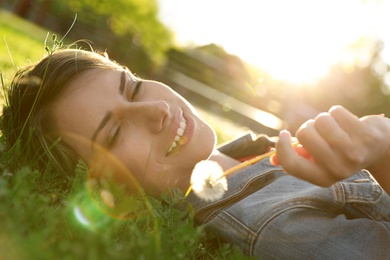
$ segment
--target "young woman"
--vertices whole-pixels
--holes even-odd
[[[87,163],[92,172],[107,174],[130,189],[137,188],[138,182],[148,193],[159,194],[176,187],[186,192],[190,184],[191,173],[196,163],[202,160],[213,160],[219,163],[225,170],[241,162],[215,150],[215,133],[188,102],[166,85],[155,81],[143,80],[135,76],[127,69],[94,52],[70,49],[55,52],[34,65],[20,71],[12,82],[8,95],[8,103],[4,108],[2,118],[3,134],[10,148],[19,141],[27,160],[38,157],[43,167],[50,161],[65,173],[73,173],[74,167],[80,158]],[[297,138],[311,156],[307,158],[299,156],[291,144],[291,135],[286,131],[281,132],[277,146],[278,159],[282,167],[273,166],[266,159],[228,177],[229,188],[223,198],[215,202],[207,203],[190,194],[187,199],[193,205],[198,220],[205,225],[208,231],[217,235],[227,242],[237,245],[247,254],[268,258],[369,258],[390,259],[390,198],[384,189],[390,194],[389,160],[390,140],[386,137],[390,131],[390,120],[382,115],[367,116],[359,119],[344,108],[338,106],[305,123],[297,132]]]

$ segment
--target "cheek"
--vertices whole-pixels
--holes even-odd
[[[134,192],[142,190],[140,183],[124,164],[113,154],[105,151],[101,151],[92,158],[88,165],[90,170],[89,173],[88,180],[98,180],[101,185],[106,188],[110,190],[114,187],[120,187],[125,186],[127,191]]]
[[[200,135],[196,143],[197,149],[199,149],[199,151],[202,151],[202,155],[206,157],[207,158],[201,158],[201,160],[206,159],[210,156],[215,148],[216,142],[216,135],[214,130],[206,123],[202,121],[203,125],[201,127]]]
[[[145,172],[147,169],[148,160],[150,151],[149,149],[145,149],[145,147],[136,147],[138,148],[133,147],[136,149],[130,151],[126,151],[120,152],[117,156],[126,169],[128,169],[129,173],[133,175],[136,179],[140,180],[140,181],[144,179]]]
[[[167,171],[165,164],[159,162],[155,155],[153,151],[153,144],[148,142],[141,142],[138,141],[134,142],[128,142],[115,152],[119,160],[129,172],[127,173],[132,175],[146,191],[150,192],[154,190],[160,186],[167,186],[166,182],[171,178],[167,178],[167,174],[163,173]],[[134,138],[141,141],[146,139],[140,139]]]

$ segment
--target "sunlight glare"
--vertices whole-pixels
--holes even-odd
[[[375,29],[379,23],[387,26],[389,19],[378,21],[378,14],[383,12],[378,1],[339,0],[325,0],[321,1],[303,0],[275,0],[271,1],[263,0],[215,0],[211,1],[205,0],[190,1],[172,0],[159,0],[164,3],[162,13],[162,18],[175,32],[179,43],[201,45],[211,43],[217,43],[224,47],[226,51],[239,56],[248,62],[271,74],[274,78],[300,84],[316,81],[327,73],[331,65],[341,61],[348,46],[362,37],[375,33]],[[175,5],[174,11],[169,11],[167,5]]]
[[[234,53],[238,53],[244,59],[270,73],[274,78],[300,84],[309,83],[317,80],[328,72],[330,66],[340,60],[346,47],[361,36],[362,32],[368,31],[369,24],[364,18],[369,11],[366,6],[355,1],[339,1],[335,0],[321,1],[299,0],[301,1],[259,1],[257,7],[246,10],[250,17],[256,17],[256,19],[242,18],[253,26],[241,27],[248,31],[246,35],[226,42],[225,48]],[[244,36],[249,40],[243,41]]]
[[[266,126],[273,129],[283,129],[284,125],[283,121],[281,120],[277,117],[269,113],[264,112],[264,111],[259,110],[254,113],[254,116],[257,122],[259,122],[265,126]]]

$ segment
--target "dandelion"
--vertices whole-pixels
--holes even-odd
[[[220,165],[217,162],[208,160],[201,161],[196,164],[191,177],[191,184],[185,195],[186,196],[192,191],[200,198],[208,202],[215,201],[223,197],[224,194],[227,190],[227,183],[226,176],[234,172],[235,172],[266,158],[269,157],[272,164],[276,166],[280,164],[276,154],[276,149],[272,149],[270,152],[260,155],[249,160],[245,161],[238,165],[231,168],[224,172]],[[297,142],[293,142],[292,144],[297,154],[307,159],[311,159],[311,155]]]
[[[211,202],[222,198],[224,194],[227,189],[227,181],[222,168],[217,162],[209,160],[204,160],[197,163],[192,173],[191,180],[191,187],[195,194],[200,198],[208,202]]]

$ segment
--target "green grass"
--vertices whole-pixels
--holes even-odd
[[[8,75],[13,72],[19,67],[31,62],[33,62],[39,59],[45,54],[44,43],[45,39],[50,31],[47,30],[22,19],[10,13],[0,9],[0,26],[1,30],[0,49],[0,69],[4,75]]]
[[[212,241],[206,237],[202,226],[195,226],[191,210],[181,208],[185,198],[182,193],[176,192],[171,196],[131,198],[127,201],[129,208],[135,207],[131,218],[119,219],[104,213],[86,187],[87,171],[84,167],[79,167],[74,178],[69,180],[55,178],[56,172],[49,168],[42,172],[35,169],[33,165],[21,165],[11,159],[20,157],[18,149],[10,151],[5,150],[1,134],[0,136],[0,259],[151,259],[243,259],[244,257],[237,249]],[[0,25],[2,37],[0,48],[0,70],[6,82],[18,67],[41,58],[44,54],[44,43],[48,30],[36,26],[10,14],[0,10]],[[67,185],[62,184],[66,181]]]

